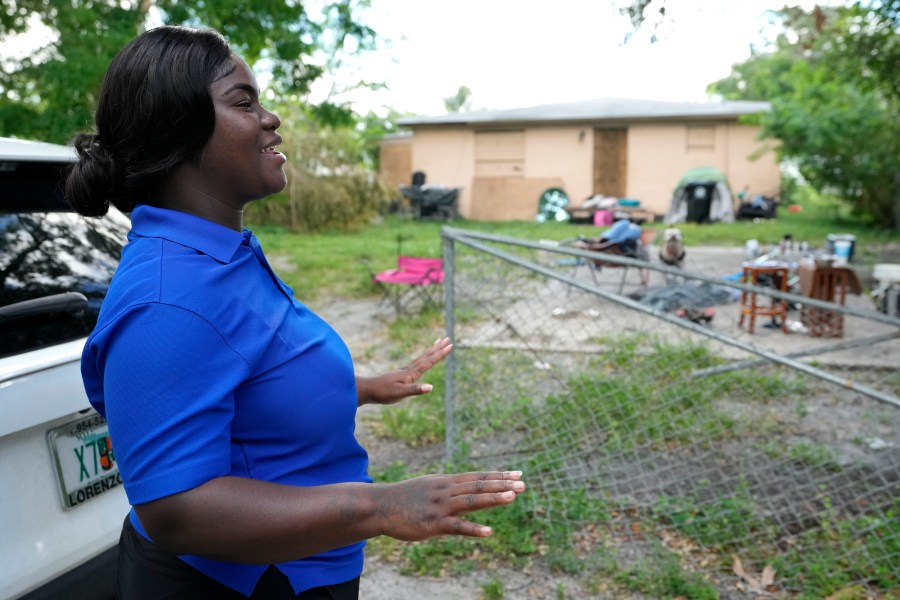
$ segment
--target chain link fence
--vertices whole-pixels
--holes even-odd
[[[689,249],[682,269],[665,268],[650,249],[649,262],[583,251],[573,247],[444,228],[446,323],[456,348],[447,363],[446,459],[451,465],[489,468],[501,463],[526,471],[529,493],[523,498],[533,518],[545,524],[536,543],[563,571],[577,564],[597,595],[638,589],[639,580],[676,578],[683,589],[665,592],[669,597],[702,598],[788,597],[845,598],[900,598],[900,319],[878,312],[866,295],[849,295],[843,306],[764,288],[765,296],[786,299],[788,333],[761,317],[752,334],[739,325],[741,293],[755,289],[740,282],[741,249]],[[801,312],[812,308],[840,322],[843,327],[826,334],[801,322]]]

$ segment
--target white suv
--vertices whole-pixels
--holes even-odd
[[[64,173],[75,158],[72,148],[0,137],[0,600],[49,598],[112,599],[118,538],[128,507],[104,420],[90,407],[82,385],[79,361],[85,339],[95,324],[100,305],[118,261],[129,225],[128,218],[114,210],[104,219],[86,219],[68,210],[63,198]]]

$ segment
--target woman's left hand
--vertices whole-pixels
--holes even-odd
[[[450,339],[445,337],[439,339],[427,350],[404,368],[374,377],[364,377],[356,376],[359,405],[370,403],[385,404],[393,404],[407,397],[429,393],[433,389],[433,385],[417,383],[421,376],[446,357],[452,349]]]

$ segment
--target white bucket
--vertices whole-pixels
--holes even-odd
[[[745,249],[744,254],[745,260],[752,260],[758,258],[760,255],[760,246],[758,240],[754,239],[750,239],[745,242]]]
[[[834,240],[834,253],[838,261],[844,263],[848,262],[849,260],[852,244],[849,240]]]

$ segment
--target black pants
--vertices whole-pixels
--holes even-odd
[[[210,578],[171,554],[162,550],[141,536],[126,517],[119,544],[117,588],[116,593],[117,600],[246,600],[246,596]],[[314,588],[295,595],[287,577],[271,565],[259,580],[250,598],[254,600],[358,600],[359,578],[340,584]]]

